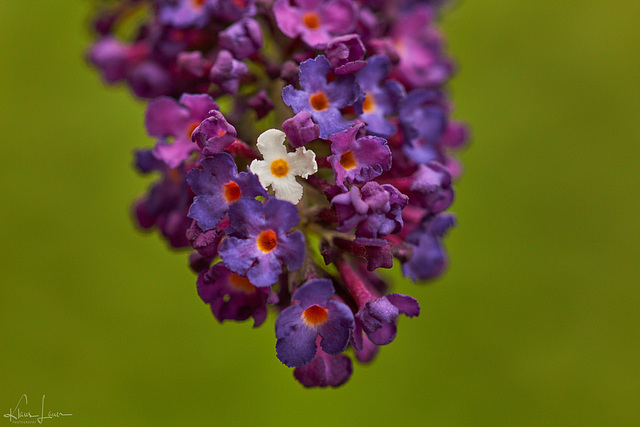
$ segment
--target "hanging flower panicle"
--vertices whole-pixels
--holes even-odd
[[[412,296],[392,292],[377,271],[399,261],[403,275],[417,282],[441,276],[447,264],[443,239],[456,220],[448,211],[454,199],[453,183],[462,170],[454,155],[468,141],[467,127],[451,118],[452,107],[444,87],[454,71],[436,23],[443,1],[289,0],[119,0],[98,9],[93,23],[96,39],[87,56],[107,84],[125,83],[138,98],[149,99],[145,117],[146,132],[155,140],[153,147],[136,151],[135,165],[142,174],[157,173],[160,177],[134,205],[135,220],[144,229],[157,229],[173,248],[192,248],[188,263],[197,274],[197,292],[219,322],[252,320],[255,328],[264,323],[270,307],[279,314],[275,322],[275,354],[304,387],[336,387],[346,382],[354,371],[350,353],[361,363],[370,363],[383,347],[396,339],[399,316],[418,317],[421,308]]]

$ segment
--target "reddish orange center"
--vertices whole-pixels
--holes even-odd
[[[363,105],[363,109],[365,113],[368,113],[375,109],[376,105],[375,99],[371,93],[367,92],[366,95]]]
[[[270,168],[271,173],[275,176],[279,178],[283,177],[287,175],[289,171],[289,167],[287,161],[283,159],[276,159],[271,163]]]
[[[346,151],[341,155],[340,160],[340,164],[344,169],[348,170],[352,169],[357,166],[357,162],[352,152],[350,151]]]
[[[224,185],[224,196],[225,200],[229,203],[233,202],[239,199],[241,195],[241,191],[237,183],[230,181]]]
[[[191,1],[194,7],[201,8],[206,1],[207,0],[191,0]]]
[[[275,249],[277,245],[277,237],[274,231],[270,230],[263,231],[258,237],[257,242],[258,247],[263,253],[268,253]]]
[[[240,8],[245,8],[247,5],[247,0],[232,0],[231,2],[235,7]]]
[[[314,12],[306,12],[302,17],[302,23],[308,28],[312,30],[315,30],[319,28],[321,24],[321,19],[318,13]]]
[[[328,310],[324,308],[317,305],[313,305],[303,311],[303,317],[306,323],[310,325],[315,326],[321,324],[325,322],[327,318]]]
[[[190,141],[193,131],[199,126],[200,122],[194,121],[187,126],[185,134]]]
[[[254,293],[256,290],[255,286],[251,284],[249,280],[245,277],[237,275],[233,273],[229,276],[229,282],[233,289],[239,291],[249,294]]]
[[[329,106],[329,101],[323,91],[319,91],[309,96],[309,102],[312,108],[317,111],[322,111],[326,110]]]

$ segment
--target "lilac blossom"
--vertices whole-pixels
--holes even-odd
[[[348,35],[336,37],[331,40],[325,49],[325,53],[330,63],[332,68],[336,74],[341,75],[353,73],[360,71],[368,63],[364,59],[366,50],[360,38],[357,34],[348,34]]]
[[[288,139],[291,146],[295,148],[301,147],[307,143],[320,137],[320,130],[317,124],[313,122],[311,114],[307,110],[302,110],[291,118],[284,121],[282,127]]]
[[[361,102],[361,92],[353,76],[343,76],[331,82],[327,82],[327,76],[332,69],[325,55],[320,55],[315,58],[307,60],[300,65],[300,85],[303,90],[297,90],[290,84],[283,89],[282,96],[285,103],[293,108],[295,114],[304,110],[308,111],[320,128],[320,138],[325,139],[334,134],[350,127],[351,123],[343,118],[339,109],[353,105],[357,102]]]
[[[218,34],[220,47],[231,52],[236,59],[241,60],[249,57],[253,55],[261,49],[263,44],[263,36],[258,22],[250,18],[245,18],[228,27]]]
[[[337,354],[333,355],[325,352],[319,344],[321,339],[319,335],[316,341],[317,353],[311,362],[300,366],[294,369],[294,376],[304,387],[337,387],[345,383],[351,376],[353,369],[351,359],[347,356],[343,354]]]
[[[448,214],[440,214],[422,226],[411,233],[407,238],[407,242],[412,246],[413,250],[412,256],[407,262],[402,265],[402,273],[414,281],[426,280],[435,278],[441,275],[447,263],[447,259],[446,254],[442,245],[442,239],[447,232],[455,223],[455,216]]]
[[[196,143],[201,150],[203,155],[208,156],[221,152],[235,141],[237,134],[235,128],[229,124],[223,114],[218,111],[212,110],[207,118],[194,129],[191,135],[192,141]]]
[[[228,50],[221,50],[218,54],[217,58],[210,71],[209,77],[212,82],[217,84],[223,92],[233,94],[237,93],[240,84],[240,80],[248,71],[248,67],[244,63],[233,58],[233,55]]]
[[[408,201],[408,197],[401,193],[394,187],[388,184],[381,185],[376,182],[369,182],[360,189],[353,185],[349,192],[337,195],[332,199],[331,204],[336,208],[339,226],[336,230],[345,232],[357,227],[356,234],[356,243],[360,243],[379,246],[386,244],[381,238],[389,234],[398,233],[402,228],[403,223],[402,216],[402,210]]]
[[[229,209],[230,226],[226,230],[228,236],[223,242],[220,252],[220,256],[230,270],[237,274],[248,277],[252,284],[259,287],[268,287],[275,283],[284,265],[290,270],[295,270],[301,267],[305,255],[304,236],[300,231],[288,232],[291,228],[297,225],[300,219],[294,204],[270,197],[264,204],[254,199],[243,199],[233,204]]]
[[[188,174],[187,181],[195,195],[193,203],[190,208],[188,216],[196,220],[199,227],[204,231],[213,229],[223,219],[231,205],[239,200],[248,198],[253,199],[259,196],[267,196],[267,192],[261,186],[257,176],[251,173],[243,172],[238,173],[236,164],[232,156],[227,153],[218,153],[200,160],[201,169],[192,169]]]
[[[281,312],[275,324],[277,342],[276,346],[277,356],[283,364],[292,367],[298,367],[311,362],[316,354],[317,347],[316,340],[321,337],[319,344],[324,352],[333,355],[343,352],[348,344],[352,332],[354,328],[354,318],[350,308],[343,303],[331,299],[335,292],[334,288],[330,280],[324,279],[314,279],[301,286],[292,296],[293,304]]]
[[[298,0],[294,6],[289,0],[276,0],[273,7],[273,11],[279,29],[286,35],[293,38],[300,36],[303,41],[312,47],[320,48],[330,41],[333,36],[349,33],[354,27],[356,20],[356,8],[353,2],[349,0]]]
[[[178,102],[168,97],[162,97],[152,100],[148,105],[145,117],[145,124],[148,135],[160,138],[153,149],[154,156],[163,161],[170,167],[174,168],[186,161],[198,147],[191,141],[192,132],[207,117],[210,110],[217,110],[218,106],[212,98],[205,94],[183,94]],[[168,138],[174,139],[172,143],[168,143]]]
[[[364,125],[360,124],[330,136],[332,155],[327,158],[335,173],[335,184],[347,191],[345,184],[360,184],[365,183],[381,175],[383,171],[391,169],[391,152],[385,139],[374,136],[364,136],[357,139],[357,134]]]
[[[397,113],[398,106],[405,95],[404,87],[398,81],[392,80],[384,80],[390,72],[391,66],[390,62],[386,56],[377,55],[369,58],[366,66],[358,73],[356,78],[359,85],[365,93],[365,98],[360,116],[367,124],[367,130],[372,133],[379,136],[388,137],[394,134],[397,127],[386,118]]]

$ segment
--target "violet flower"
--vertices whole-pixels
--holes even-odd
[[[263,204],[254,199],[242,199],[230,206],[229,211],[230,226],[226,230],[228,237],[223,242],[219,252],[222,259],[230,270],[237,274],[248,277],[252,284],[259,287],[267,287],[276,283],[278,276],[282,271],[284,265],[291,271],[301,268],[305,253],[304,235],[300,231],[288,232],[291,228],[297,225],[300,220],[297,210],[293,204],[271,197]]]
[[[325,55],[321,55],[303,62],[300,66],[300,85],[303,90],[297,90],[290,84],[283,89],[282,96],[285,103],[293,108],[295,114],[304,110],[308,111],[320,128],[320,138],[325,139],[334,134],[350,127],[351,123],[343,118],[340,109],[351,106],[361,99],[361,92],[353,76],[343,76],[331,82],[327,82],[327,76],[332,69]]]
[[[314,358],[317,348],[316,339],[321,336],[319,344],[324,352],[333,355],[343,352],[348,344],[352,332],[354,328],[354,317],[349,307],[342,303],[331,299],[335,292],[334,288],[330,280],[324,279],[314,279],[301,286],[292,296],[293,302],[298,302],[283,310],[278,317],[275,325],[277,342],[276,347],[277,356],[282,363],[290,367],[298,367],[311,362]]]

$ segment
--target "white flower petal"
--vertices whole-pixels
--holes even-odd
[[[270,163],[260,160],[253,160],[250,166],[250,171],[254,174],[258,176],[260,183],[265,189],[272,184],[275,178],[272,174],[270,170]]]
[[[298,183],[293,175],[291,174],[281,178],[277,178],[273,181],[272,186],[275,192],[275,196],[279,199],[291,202],[291,203],[296,204],[300,201],[303,193],[303,187]]]
[[[292,174],[306,178],[310,175],[315,174],[318,169],[315,159],[316,155],[314,152],[303,147],[299,147],[294,153],[288,153],[286,159],[288,162],[289,167]]]
[[[269,129],[260,135],[257,140],[257,147],[263,156],[264,160],[270,163],[273,160],[285,157],[287,153],[284,143],[286,136],[284,132],[276,129]]]

